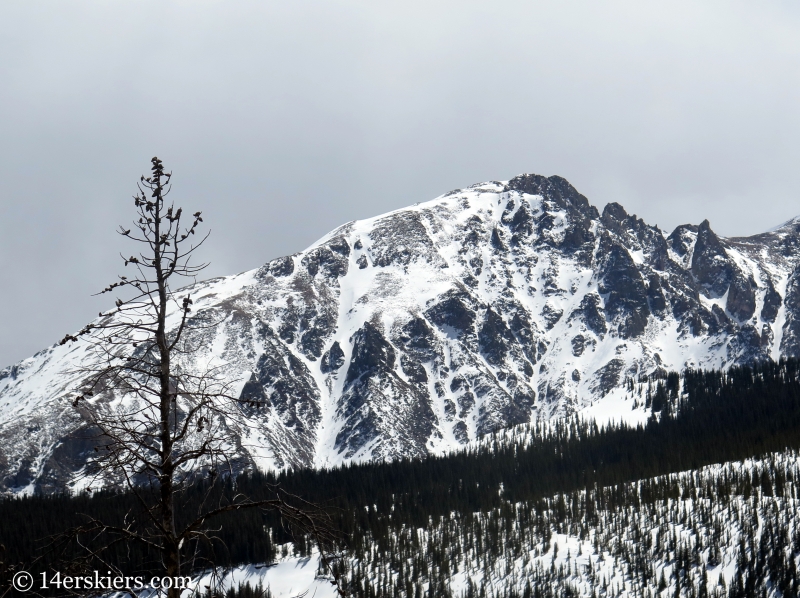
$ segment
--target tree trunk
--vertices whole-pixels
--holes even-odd
[[[162,256],[161,222],[163,202],[160,176],[157,181],[155,219],[154,263],[158,288],[157,321],[156,339],[160,356],[160,409],[162,466],[160,484],[160,495],[162,518],[162,524],[164,529],[163,546],[163,560],[167,576],[172,578],[174,586],[176,578],[180,576],[181,568],[180,550],[175,523],[173,477],[174,473],[173,456],[173,440],[170,429],[173,417],[170,360],[170,349],[166,332],[166,317],[168,304],[167,283],[161,262]],[[181,589],[171,586],[167,593],[167,598],[180,598]]]

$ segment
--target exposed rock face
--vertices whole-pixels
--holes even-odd
[[[618,332],[621,338],[631,338],[639,336],[644,332],[650,312],[645,284],[640,272],[627,250],[611,238],[610,234],[604,234],[600,240],[597,256],[599,266],[598,279],[599,277],[598,289],[599,293],[606,296],[604,308],[606,316],[616,323]]]
[[[784,325],[780,348],[781,354],[792,357],[796,357],[800,356],[800,264],[794,268],[788,279],[786,287],[785,307],[786,315],[786,320]]]
[[[717,235],[712,231],[708,220],[704,220],[699,226],[692,256],[691,271],[695,278],[707,295],[721,297],[728,288],[736,272],[736,267],[731,261]]]
[[[669,236],[612,202],[601,213],[563,178],[524,174],[509,181],[480,184],[407,209],[340,227],[304,252],[274,260],[257,270],[188,287],[196,307],[194,339],[202,349],[180,366],[191,369],[204,362],[218,365],[245,402],[241,421],[229,423],[244,440],[232,448],[241,467],[321,466],[356,460],[419,456],[458,447],[498,428],[587,409],[595,415],[611,404],[625,378],[684,366],[717,368],[782,355],[800,356],[800,222],[792,221],[769,233],[738,239],[719,238],[708,223],[678,226]],[[68,373],[91,357],[83,345],[50,348],[0,372],[0,491],[55,490],[74,482],[94,445],[86,428],[87,412],[74,410],[64,398],[81,383],[78,375]],[[109,398],[101,395],[83,409],[105,409]]]

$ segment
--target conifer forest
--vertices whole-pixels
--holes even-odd
[[[481,442],[460,453],[425,459],[354,465],[323,471],[305,469],[274,474],[255,472],[225,481],[216,500],[229,501],[240,491],[258,500],[279,491],[326,506],[343,540],[333,568],[348,596],[371,598],[400,598],[663,597],[707,598],[784,597],[800,595],[798,501],[800,497],[800,360],[784,360],[716,371],[665,372],[625,381],[628,402],[646,405],[652,414],[645,425],[599,425],[572,417],[553,424],[533,423],[487,435]],[[122,522],[136,519],[137,502],[129,493],[104,491],[90,494],[12,498],[0,502],[0,542],[4,547],[2,567],[46,571],[79,550],[74,541],[89,545],[97,539],[86,537],[60,543],[51,540],[67,527],[80,526],[82,513],[103,514],[106,519]],[[184,547],[188,553],[214,552],[217,561],[232,569],[255,564],[265,567],[290,559],[314,556],[311,538],[291,534],[275,515],[255,511],[234,517],[224,512],[215,523],[219,534],[208,544]],[[122,546],[108,558],[127,571],[145,572],[157,570],[156,554],[134,544]],[[227,588],[225,598],[269,597],[270,589],[248,585]],[[207,494],[207,482],[196,480],[197,501]]]

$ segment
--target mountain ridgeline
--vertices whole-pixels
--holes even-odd
[[[235,386],[241,399],[266,408],[243,410],[227,424],[243,440],[230,448],[242,470],[332,466],[347,462],[421,457],[453,451],[500,429],[582,412],[599,420],[645,421],[650,407],[623,401],[626,380],[687,368],[721,368],[800,355],[800,221],[791,221],[773,231],[746,238],[720,238],[708,223],[678,226],[669,236],[612,202],[601,213],[563,178],[523,175],[507,181],[478,184],[405,209],[339,227],[303,252],[273,260],[256,270],[187,287],[195,308],[189,340],[200,348],[179,365],[190,371],[213,363]],[[77,371],[93,357],[81,342],[68,346],[54,346],[0,372],[0,490],[9,493],[78,489],[94,444],[86,423],[92,410],[108,410],[113,393],[99,394],[74,410],[69,397],[83,382]]]

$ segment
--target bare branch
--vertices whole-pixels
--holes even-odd
[[[72,564],[78,567],[109,563],[108,556],[121,545],[136,543],[158,553],[163,574],[171,576],[194,572],[199,559],[216,571],[216,546],[223,548],[211,520],[236,511],[277,511],[288,530],[312,538],[318,543],[324,568],[333,573],[326,547],[338,546],[340,539],[326,510],[276,489],[274,499],[252,500],[241,494],[228,495],[221,484],[235,475],[236,430],[220,422],[235,422],[246,427],[238,398],[230,392],[235,381],[227,380],[221,367],[212,363],[202,369],[190,357],[204,348],[201,331],[220,325],[218,320],[193,316],[190,290],[172,290],[170,278],[196,278],[208,264],[191,264],[195,253],[209,237],[207,231],[198,242],[193,242],[204,220],[198,210],[189,219],[180,207],[164,202],[171,189],[171,173],[165,173],[161,160],[153,157],[150,177],[141,176],[133,201],[137,216],[131,227],[119,227],[118,234],[139,244],[140,253],[119,253],[126,267],[133,267],[132,275],[120,276],[97,294],[118,293],[114,309],[99,313],[98,319],[75,334],[67,334],[60,344],[84,342],[93,358],[72,373],[82,376],[83,384],[71,403],[94,433],[96,445],[84,473],[92,485],[124,488],[134,496],[140,513],[121,522],[108,522],[88,515],[85,524],[69,530],[51,544],[52,549],[70,542],[83,547],[86,559]],[[177,528],[178,504],[189,504],[201,481],[207,485],[193,519]],[[171,589],[167,598],[178,598],[178,589]]]

